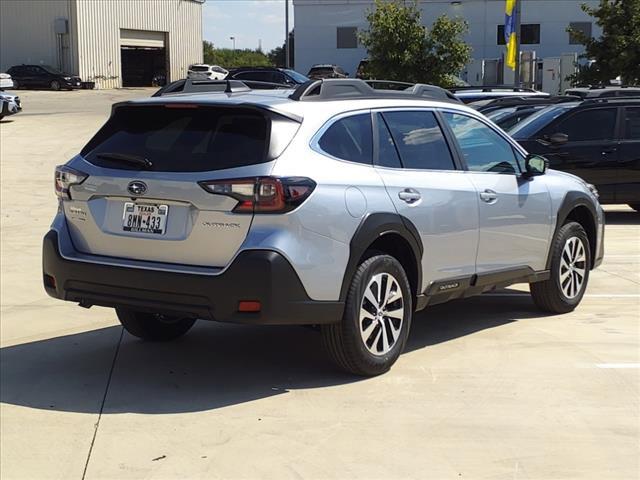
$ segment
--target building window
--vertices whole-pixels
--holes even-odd
[[[534,44],[540,44],[540,24],[521,24],[521,45]],[[506,43],[504,35],[504,25],[497,25],[497,45],[505,45]]]
[[[591,38],[592,32],[592,22],[571,22],[569,26],[571,30],[580,32],[586,36],[587,38]],[[581,44],[577,37],[573,33],[569,33],[569,44],[574,45]]]
[[[337,27],[337,48],[342,49],[357,48],[358,44],[357,35],[357,27]]]

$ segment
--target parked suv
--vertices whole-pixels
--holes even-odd
[[[219,80],[223,79],[227,76],[229,72],[225,69],[221,67],[216,65],[200,64],[193,64],[195,65],[190,65],[187,74],[187,79],[206,79]]]
[[[81,88],[81,81],[80,77],[67,73],[62,72],[53,67],[46,65],[21,65],[11,67],[7,72],[13,78],[14,88],[47,88],[52,90],[71,89]]]
[[[307,75],[310,79],[317,79],[340,78],[346,78],[350,75],[339,66],[330,64],[318,64],[311,67]]]
[[[242,67],[229,70],[228,79],[234,79],[244,81],[264,82],[267,83],[291,85],[292,87],[296,87],[308,81],[310,79],[294,70],[272,67]]]
[[[528,151],[545,156],[549,159],[551,167],[577,175],[589,183],[594,184],[600,193],[600,200],[602,204],[625,203],[640,212],[640,98],[617,97],[564,103],[548,107],[532,115],[511,129],[509,133]]]
[[[50,296],[81,304],[114,307],[123,326],[131,334],[146,340],[169,340],[185,334],[197,319],[254,324],[319,324],[324,345],[335,362],[345,370],[362,376],[386,372],[404,349],[415,310],[518,282],[530,282],[533,299],[543,310],[558,313],[571,312],[582,300],[590,273],[603,259],[604,214],[591,188],[574,176],[546,169],[545,160],[526,151],[483,116],[430,86],[418,85],[404,92],[375,90],[359,79],[312,80],[293,91],[231,91],[212,93],[168,95],[115,104],[110,119],[72,160],[56,169],[55,188],[60,206],[43,244],[43,285]]]

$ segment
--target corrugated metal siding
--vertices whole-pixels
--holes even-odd
[[[70,0],[0,0],[0,70],[4,71],[13,65],[20,64],[48,64],[58,68],[58,46],[57,39],[54,29],[54,22],[57,17],[67,18],[70,34],[64,36],[63,49],[63,68],[71,73],[77,73],[77,59],[75,55],[74,40],[72,28],[72,12]]]
[[[170,81],[186,77],[188,65],[202,61],[202,4],[191,0],[74,0],[77,13],[79,68],[81,77],[86,80],[95,81],[97,88],[116,88],[121,86],[120,29],[157,31],[167,33],[167,52],[169,67],[168,76]]]

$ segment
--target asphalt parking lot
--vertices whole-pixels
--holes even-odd
[[[323,355],[318,334],[310,329],[286,327],[247,327],[201,322],[184,338],[169,344],[145,344],[123,332],[111,310],[97,307],[88,310],[47,297],[41,285],[40,244],[56,209],[52,178],[54,166],[72,157],[107,118],[112,102],[148,95],[154,90],[130,90],[55,92],[19,91],[25,111],[0,123],[1,241],[0,379],[1,473],[2,479],[252,478],[481,479],[638,479],[640,468],[640,216],[624,206],[607,207],[606,254],[602,267],[593,272],[585,300],[575,312],[561,316],[544,315],[534,308],[524,286],[428,309],[416,316],[406,352],[388,374],[372,379],[357,379],[337,372]]]

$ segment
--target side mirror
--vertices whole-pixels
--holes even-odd
[[[543,175],[546,171],[548,167],[548,160],[544,157],[537,155],[533,154],[529,154],[525,159],[525,175],[528,177]]]
[[[548,139],[551,144],[557,146],[562,145],[568,142],[569,138],[567,134],[561,133],[554,133]]]

